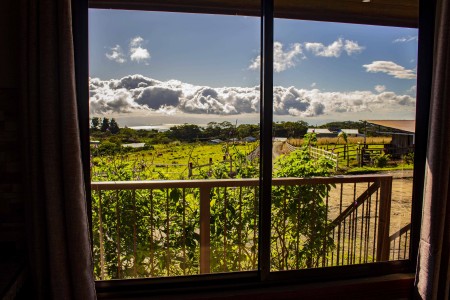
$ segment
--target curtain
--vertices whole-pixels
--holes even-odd
[[[450,35],[450,21],[449,0],[438,0],[436,5],[434,44],[434,59],[430,111],[429,138],[425,179],[423,213],[415,287],[415,296],[422,299],[449,299],[450,279],[450,193],[449,189],[450,183],[450,88],[449,84],[450,76],[450,49],[449,45]]]
[[[71,0],[21,0],[22,64],[21,68],[23,87],[23,126],[25,138],[26,178],[28,188],[26,192],[26,203],[29,257],[29,268],[33,285],[33,295],[35,299],[96,299],[92,267],[92,258],[81,152],[77,106]]]

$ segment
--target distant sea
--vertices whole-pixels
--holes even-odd
[[[127,127],[136,130],[148,130],[148,131],[152,130],[156,130],[160,132],[164,132],[169,130],[171,127],[181,125],[183,124],[160,124],[156,125],[151,125],[133,126],[129,126]],[[206,127],[206,125],[196,124],[201,127]]]

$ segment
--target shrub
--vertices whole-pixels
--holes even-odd
[[[383,153],[383,154],[375,156],[373,160],[374,165],[377,167],[382,168],[387,166],[389,159],[390,161],[391,156]]]
[[[405,164],[409,164],[410,165],[414,164],[414,152],[410,152],[406,154],[402,157]]]
[[[272,236],[272,267],[278,270],[309,268],[315,265],[325,253],[334,247],[333,239],[328,229],[327,210],[324,200],[332,185],[323,184],[312,186],[308,185],[296,186],[274,186],[272,190],[272,227],[275,231]],[[309,147],[317,145],[315,134],[306,134],[303,146],[289,155],[280,157],[276,164],[274,177],[301,177],[330,176],[333,165],[332,161],[326,157],[322,157],[316,160],[311,157]],[[298,240],[303,240],[299,245]]]
[[[107,141],[103,141],[98,147],[98,153],[101,155],[111,155],[117,153],[121,151],[121,146],[115,143],[114,143]]]

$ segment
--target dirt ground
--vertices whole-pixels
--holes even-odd
[[[387,172],[384,174],[389,174],[393,176],[392,196],[391,209],[391,220],[390,233],[393,234],[404,226],[410,223],[411,219],[412,190],[413,182],[413,170],[406,170],[404,171],[397,171]]]
[[[402,171],[394,171],[379,173],[393,176],[391,206],[390,235],[396,232],[406,225],[410,223],[411,217],[412,192],[413,178],[413,174],[412,170],[406,170]],[[367,183],[357,184],[356,187],[352,184],[344,184],[342,193],[343,197],[342,209],[344,209],[353,203],[354,199],[363,193],[368,188]],[[341,190],[339,185],[330,191],[329,202],[329,218],[333,219],[338,216],[340,211],[339,202]],[[372,209],[375,209],[374,204],[372,204]]]

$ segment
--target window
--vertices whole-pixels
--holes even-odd
[[[315,267],[357,264],[378,261],[372,270],[386,266],[389,272],[408,269],[409,260],[392,263],[382,261],[389,260],[389,255],[393,254],[395,260],[408,257],[399,254],[409,252],[408,246],[410,241],[405,242],[405,234],[409,229],[404,229],[403,224],[397,225],[398,233],[390,234],[389,227],[379,225],[390,219],[389,211],[380,211],[381,207],[387,206],[386,197],[390,197],[390,191],[384,180],[374,176],[356,181],[348,179],[333,182],[317,180],[306,181],[281,179],[272,180],[271,176],[276,177],[280,167],[272,164],[272,137],[276,138],[273,144],[286,142],[276,139],[278,134],[284,130],[284,138],[300,135],[295,126],[304,124],[297,122],[285,122],[298,113],[317,113],[324,109],[325,104],[314,101],[307,103],[294,98],[289,105],[288,93],[298,93],[298,89],[289,91],[283,90],[277,99],[277,87],[272,91],[272,83],[293,80],[281,73],[302,58],[303,51],[307,51],[313,57],[319,56],[326,57],[326,53],[336,57],[335,48],[351,58],[349,53],[361,52],[364,47],[354,41],[337,35],[326,45],[323,40],[303,40],[297,46],[295,41],[285,45],[277,40],[279,34],[283,33],[282,27],[291,22],[296,24],[290,28],[309,26],[307,22],[276,19],[271,18],[270,13],[262,19],[262,50],[260,54],[258,44],[259,30],[254,30],[250,39],[256,40],[256,44],[245,68],[249,75],[253,69],[258,75],[258,69],[262,67],[261,100],[261,109],[255,107],[256,102],[248,101],[246,108],[253,112],[261,110],[259,154],[261,158],[260,169],[261,178],[231,185],[219,183],[217,189],[211,187],[204,191],[186,181],[170,189],[164,186],[168,183],[149,183],[140,188],[136,188],[135,183],[123,183],[120,189],[113,183],[93,183],[93,223],[96,263],[96,276],[100,279],[117,279],[215,273],[235,271],[248,271],[248,277],[255,280],[263,278],[274,279],[293,276],[282,272],[269,273],[270,271],[295,270],[298,278],[318,274],[321,278],[332,277],[336,269],[330,270],[323,268],[310,270]],[[171,74],[164,75],[164,65],[160,67],[165,81],[152,80],[148,78],[124,77],[119,81],[91,80],[91,100],[91,110],[92,105],[101,112],[104,105],[109,105],[108,110],[113,111],[125,106],[129,109],[136,109],[136,105],[146,106],[152,110],[164,110],[167,114],[174,106],[171,101],[184,82],[169,82]],[[108,43],[105,56],[109,60],[122,65],[119,72],[126,76],[128,71],[124,64],[126,59],[137,64],[141,63],[145,65],[152,56],[152,51],[147,50],[145,38],[138,35],[129,38],[128,43]],[[225,139],[220,135],[220,131],[237,132],[241,124],[234,122],[225,123],[219,122],[208,124],[203,129],[181,122],[171,130],[179,140],[189,139],[191,132],[197,141],[203,131],[217,132],[218,140]],[[216,89],[197,88],[202,94],[191,103],[184,103],[184,109],[216,109],[219,105],[222,113],[237,107],[226,106],[223,102],[213,102],[219,97],[218,93],[233,94]],[[410,77],[414,76],[414,66],[406,68],[398,64],[383,67],[374,60],[366,62],[365,71],[375,70],[394,76],[400,72]],[[314,207],[302,211],[298,201],[292,208],[292,216],[286,213],[286,208],[290,206],[288,198],[301,199],[304,194],[319,195],[321,209]],[[232,163],[241,153],[232,154],[226,150],[221,165],[227,177],[232,178],[238,172]],[[340,200],[339,211],[332,219],[327,211],[331,206],[330,186],[336,186],[335,193]],[[143,157],[136,161],[131,171],[133,179],[144,179],[144,172],[139,173],[148,163]],[[101,93],[106,96],[113,96],[108,89],[112,86],[140,100],[132,102],[129,98],[116,97],[111,101],[101,97]],[[381,131],[381,125],[373,122],[373,118],[363,118],[370,121],[364,124],[364,132],[392,133],[386,127]],[[369,159],[365,161],[368,152],[365,139],[364,146],[358,149],[359,153],[355,153],[355,161],[363,163],[374,163]],[[299,222],[303,220],[315,220],[323,213],[323,223],[311,223],[304,225],[308,234],[301,236],[299,232]],[[303,240],[314,240],[314,235],[318,232],[328,238],[320,238],[303,252],[299,251]],[[405,94],[385,95],[387,97],[397,97],[395,101],[410,104],[414,94],[411,89],[409,97]],[[208,160],[199,162],[197,166],[206,165],[206,170],[197,170],[204,176],[216,171],[212,163]],[[385,93],[386,85],[376,82],[369,84],[373,95]],[[154,93],[170,89],[172,94],[159,96],[158,100],[146,98],[146,88]],[[114,151],[115,144],[110,140],[111,144],[101,145],[93,145],[93,151]],[[246,128],[242,126],[242,132],[250,132],[239,137],[239,145],[244,138],[254,138],[255,127]],[[346,152],[345,160],[341,158],[335,159],[337,164],[350,162],[351,149],[343,147]],[[106,167],[116,167],[118,163],[110,159],[102,162],[94,160],[94,165],[102,164]],[[387,244],[390,238],[394,239],[394,244],[399,241],[398,251],[390,253]],[[158,162],[158,149],[147,149],[155,151],[155,168],[168,168],[164,162]],[[409,35],[399,35],[395,38],[415,40],[416,32],[405,30]],[[190,69],[181,69],[188,78],[194,78],[195,68],[191,64]],[[188,202],[207,197],[206,205],[197,204],[189,208]],[[277,120],[277,110],[270,108],[276,104],[280,109],[284,109],[288,112]],[[159,247],[159,252],[142,256],[146,250],[138,247],[150,248]],[[196,171],[196,166],[187,164],[187,176],[193,176]],[[368,269],[363,266],[356,266],[354,276],[365,273]],[[348,192],[352,201],[346,205],[339,196]],[[334,221],[341,221],[338,227],[345,227],[339,237],[334,235],[337,231]],[[172,145],[166,150],[173,151],[178,147],[185,152],[190,151],[182,145]],[[108,68],[99,59],[91,59],[93,64],[99,64],[99,68]],[[309,83],[309,91],[318,90],[316,80]],[[172,13],[154,13],[154,17],[163,19]],[[252,17],[253,29],[258,29],[260,19]],[[152,141],[165,138],[158,132],[153,132]],[[97,169],[92,176],[110,176]],[[225,16],[207,15],[202,17],[217,20]],[[248,22],[246,17],[235,17],[234,22]],[[266,46],[272,44],[271,35],[275,31],[275,48]],[[144,215],[139,216],[138,209],[139,205],[147,210]],[[211,8],[212,12],[227,13],[226,9]],[[160,169],[157,173],[160,179],[168,179]],[[182,47],[178,56],[185,55],[189,50]],[[393,129],[399,135],[410,136],[399,129]],[[127,224],[121,223],[124,217],[134,221]],[[257,15],[258,9],[253,8],[248,14]],[[223,74],[211,73],[211,77],[220,78]],[[246,155],[255,153],[256,147],[247,151]],[[199,51],[197,55],[203,59],[209,59]],[[107,254],[104,247],[109,244],[111,251]],[[196,215],[185,215],[190,208]],[[300,216],[304,211],[311,212],[309,216]],[[231,145],[236,148],[237,141],[231,140]],[[241,223],[242,218],[248,218],[248,223]],[[190,245],[186,242],[190,237],[194,244]],[[250,79],[254,86],[259,84],[254,79]],[[158,197],[165,200],[161,202],[153,201]],[[171,225],[180,229],[171,232]],[[164,124],[170,117],[169,113],[164,118]],[[351,81],[361,81],[356,75]],[[150,142],[143,147],[155,147]],[[307,201],[317,205],[319,200]],[[378,223],[370,223],[371,218],[376,219]],[[375,230],[371,238],[370,234],[369,228]],[[343,108],[336,104],[336,112]],[[107,208],[111,210],[107,216],[104,212]],[[201,231],[208,227],[208,235]],[[291,252],[302,253],[290,257]],[[189,11],[196,9],[179,6]],[[327,27],[341,26],[328,23]],[[254,95],[256,89],[246,92]],[[128,160],[131,154],[120,159]],[[326,76],[334,75],[326,70]],[[101,121],[97,126],[101,133]],[[363,196],[366,191],[370,192],[369,196]],[[230,143],[226,143],[224,148],[228,149]],[[272,204],[267,195],[272,195]],[[112,133],[110,119],[108,127]],[[293,139],[289,145],[295,147]],[[380,151],[379,156],[388,153]],[[183,62],[188,64],[191,57]],[[359,98],[352,102],[357,105]],[[379,214],[374,218],[370,213]],[[137,15],[153,13],[133,13]],[[229,51],[221,55],[231,55]],[[153,103],[158,103],[157,107],[152,107]],[[136,122],[135,117],[128,122]],[[364,204],[358,204],[359,200],[363,200]],[[207,222],[202,228],[202,220]],[[281,16],[286,12],[280,9]],[[222,47],[229,46],[225,41]],[[272,58],[274,62],[274,70],[271,63]],[[160,224],[152,223],[158,219]],[[241,242],[231,243],[233,239]],[[101,223],[111,221],[109,225]],[[324,228],[315,228],[320,224]],[[110,232],[105,232],[105,228],[109,228]],[[250,270],[259,270],[258,274]],[[415,113],[410,109],[410,116]],[[310,77],[315,76],[311,70]],[[348,184],[354,187],[343,187]],[[206,8],[202,13],[209,12]],[[211,60],[207,65],[214,64]],[[341,70],[347,68],[341,65]],[[238,99],[242,102],[248,99]],[[244,141],[249,144],[254,141]],[[171,213],[179,212],[177,216]],[[190,225],[192,230],[186,230]],[[336,253],[330,250],[338,249]],[[286,161],[285,165],[293,162]],[[188,252],[191,245],[193,250]],[[260,203],[254,200],[261,199]],[[280,63],[280,58],[285,60]]]

